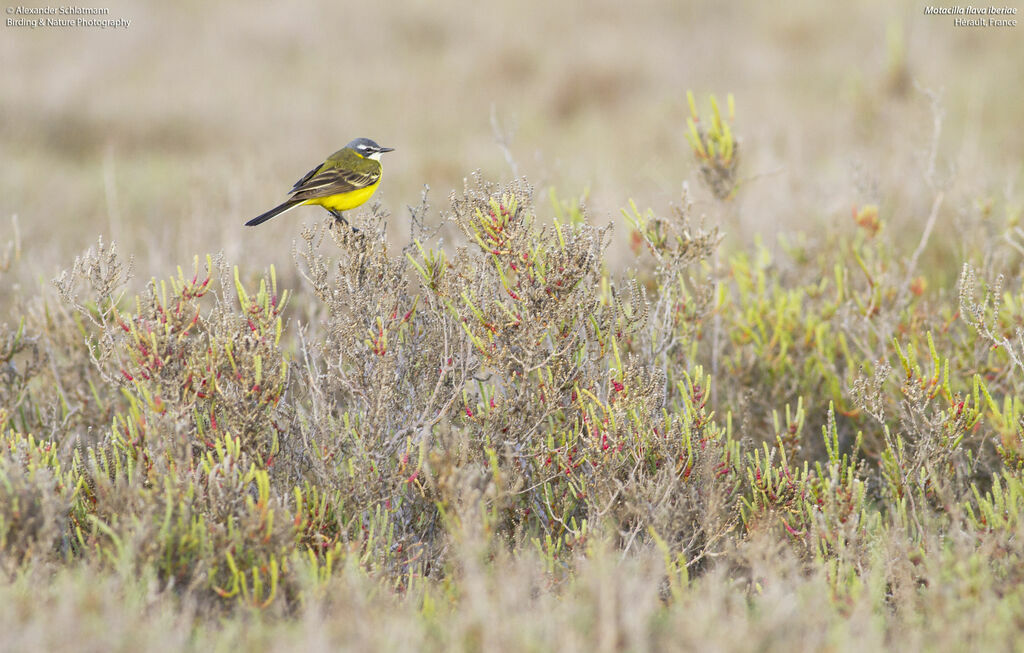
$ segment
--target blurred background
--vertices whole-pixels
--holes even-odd
[[[290,245],[305,224],[325,218],[320,208],[304,207],[255,230],[241,227],[245,221],[281,201],[295,179],[354,137],[365,135],[397,150],[384,158],[385,176],[376,197],[390,214],[390,236],[403,244],[408,211],[429,184],[435,222],[450,193],[476,168],[495,181],[524,174],[544,198],[551,187],[564,198],[586,194],[591,222],[617,221],[615,242],[628,242],[620,211],[630,201],[665,213],[688,181],[699,212],[726,225],[731,238],[745,239],[850,220],[852,204],[880,203],[884,219],[919,232],[938,187],[948,192],[939,237],[955,234],[954,215],[986,201],[1021,202],[1024,28],[959,28],[949,16],[924,16],[924,3],[879,1],[841,4],[797,0],[786,3],[655,0],[440,2],[310,2],[302,4],[258,1],[148,3],[104,0],[109,19],[130,19],[127,29],[2,27],[0,93],[0,244],[12,238],[15,214],[28,269],[36,282],[46,283],[102,234],[135,257],[138,277],[165,276],[198,253],[222,251],[250,274],[270,265],[292,272]],[[735,94],[744,186],[727,207],[703,191],[685,134],[689,88],[704,112],[708,94]],[[925,182],[935,113],[927,91],[939,97],[944,119],[931,186]]]

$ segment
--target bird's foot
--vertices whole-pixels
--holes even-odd
[[[350,225],[346,218],[344,216],[343,212],[331,209],[328,210],[336,220],[341,223],[350,228],[354,232],[360,232],[359,228]]]

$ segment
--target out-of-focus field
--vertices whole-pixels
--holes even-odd
[[[734,128],[743,140],[742,187],[729,233],[764,234],[847,219],[852,203],[881,202],[897,225],[922,222],[932,197],[921,182],[933,126],[929,100],[913,84],[941,94],[945,118],[937,162],[938,182],[950,189],[953,210],[1020,188],[1023,41],[1021,28],[956,29],[949,16],[925,16],[920,3],[864,2],[836,6],[807,1],[786,4],[654,1],[565,3],[525,2],[306,3],[301,7],[272,2],[174,3],[108,2],[109,17],[130,19],[128,29],[4,27],[0,47],[4,71],[0,79],[0,141],[5,158],[0,181],[0,235],[8,235],[15,213],[36,274],[48,279],[101,233],[135,256],[140,276],[161,275],[198,252],[224,250],[230,260],[259,269],[271,263],[290,270],[288,246],[303,223],[323,219],[320,209],[304,208],[257,230],[241,229],[242,222],[281,200],[293,181],[326,155],[355,136],[368,136],[397,149],[385,158],[385,179],[377,197],[391,213],[391,234],[401,234],[407,210],[427,183],[436,208],[477,168],[493,179],[514,174],[495,138],[492,115],[506,134],[517,171],[541,190],[552,185],[562,196],[588,192],[592,221],[616,220],[629,199],[661,210],[679,197],[682,182],[695,179],[695,166],[684,136],[687,88],[695,91],[703,109],[707,92],[734,93],[739,111]]]

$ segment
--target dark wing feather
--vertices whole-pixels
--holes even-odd
[[[292,193],[296,192],[298,190],[307,182],[319,171],[323,168],[324,164],[320,164],[312,169],[294,184],[292,188],[289,192]]]
[[[325,170],[317,169],[313,171],[297,183],[292,191],[294,199],[304,200],[329,196],[360,189],[374,184],[380,179],[381,169],[379,165],[370,170],[343,170],[335,168]]]

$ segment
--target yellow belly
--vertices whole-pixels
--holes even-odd
[[[346,211],[362,205],[372,196],[380,182],[374,184],[360,189],[326,197],[309,199],[302,204],[311,205],[320,205],[330,210],[339,211]]]

